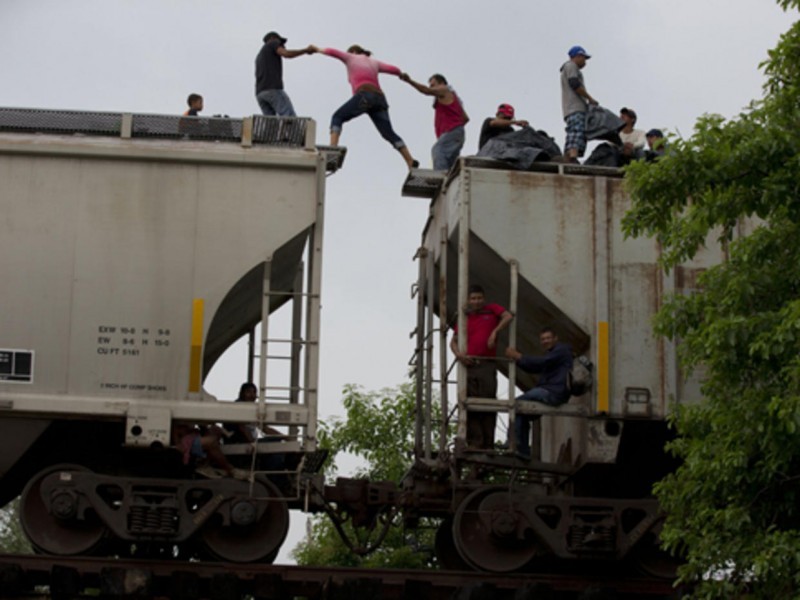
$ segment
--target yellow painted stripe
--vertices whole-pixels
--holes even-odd
[[[204,299],[193,299],[190,364],[189,381],[189,392],[200,392],[202,360],[203,327],[204,317]]]
[[[597,360],[598,364],[597,379],[597,412],[608,412],[609,407],[609,323],[601,320],[598,324],[597,349]]]

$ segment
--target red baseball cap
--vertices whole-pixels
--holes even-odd
[[[505,103],[499,105],[497,111],[498,114],[501,114],[509,118],[513,118],[515,113],[514,108],[509,104]]]

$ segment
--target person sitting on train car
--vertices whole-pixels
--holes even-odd
[[[503,103],[498,106],[497,112],[494,118],[490,117],[486,118],[482,125],[479,137],[479,150],[491,139],[505,133],[510,133],[514,131],[513,126],[526,127],[530,124],[525,120],[518,120],[514,119],[515,113],[514,107],[507,103]]]
[[[225,432],[224,444],[252,444],[275,443],[283,441],[285,435],[274,428],[266,426],[262,429],[255,423],[224,423],[223,428]],[[259,468],[268,471],[283,470],[286,466],[286,455],[282,453],[272,453],[261,456],[259,460]],[[258,388],[253,382],[246,382],[241,385],[236,402],[255,402],[258,397]]]
[[[256,423],[224,423],[225,437],[224,442],[228,444],[242,444],[246,443],[278,441],[284,435],[279,431],[270,427],[265,427],[263,434]],[[235,402],[256,402],[258,395],[258,390],[256,385],[251,382],[245,382],[240,387],[239,394]]]
[[[573,362],[571,346],[560,341],[552,328],[546,327],[540,331],[540,343],[544,352],[543,356],[522,355],[516,348],[508,347],[505,353],[507,357],[513,359],[522,370],[539,375],[537,385],[516,398],[517,401],[534,401],[555,407],[566,403],[570,396],[568,381]],[[530,456],[530,425],[531,417],[524,415],[516,415],[514,429],[517,451],[524,456]]]
[[[497,386],[495,357],[497,336],[500,331],[507,327],[514,315],[500,305],[486,302],[483,288],[479,285],[471,285],[468,290],[467,323],[467,354],[460,354],[458,346],[458,331],[456,326],[450,345],[457,360],[467,368],[467,397],[496,398]],[[467,412],[467,446],[472,448],[487,449],[493,447],[496,416],[495,412]]]
[[[649,162],[655,161],[666,153],[667,147],[667,142],[662,131],[659,129],[651,129],[646,134],[646,140],[648,145],[648,149],[645,154],[645,158]]]
[[[195,425],[183,423],[175,423],[172,431],[174,443],[182,455],[184,466],[196,462],[202,463],[194,470],[199,474],[211,478],[217,478],[226,476],[244,480],[249,479],[249,473],[233,466],[221,450],[220,441],[224,434],[223,429],[215,425],[208,426],[202,429]]]

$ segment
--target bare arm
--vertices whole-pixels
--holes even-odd
[[[408,83],[418,91],[424,95],[435,96],[441,98],[445,96],[448,91],[444,89],[440,90],[435,90],[418,82],[414,80],[406,73],[401,73],[400,78]]]
[[[497,335],[501,330],[505,329],[513,318],[513,314],[506,310],[501,314],[500,320],[498,324],[489,336],[488,343],[489,348],[494,348],[496,344],[496,339]]]
[[[471,359],[465,354],[461,354],[458,349],[458,341],[457,334],[454,334],[451,339],[450,346],[451,350],[455,356],[458,361],[465,365],[469,365],[473,363],[472,359]]]
[[[515,361],[520,359],[522,355],[516,348],[510,347],[507,347],[505,353],[506,357],[507,357]]]
[[[311,54],[315,52],[314,47],[310,45],[306,47],[307,48],[290,50],[281,46],[276,49],[276,53],[283,57],[288,59],[292,58],[306,54]]]
[[[580,86],[575,90],[577,94],[586,99],[589,104],[595,105],[599,104],[588,92],[584,86]]]
[[[586,100],[589,104],[598,105],[598,102],[590,95],[581,81],[578,77],[572,77],[567,80],[569,85],[575,92],[577,94]]]
[[[506,127],[512,125],[523,127],[527,127],[529,125],[528,121],[524,120],[518,120],[498,118],[493,118],[489,123],[489,127]]]

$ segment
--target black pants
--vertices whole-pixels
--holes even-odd
[[[471,398],[475,397],[486,398],[496,398],[497,389],[496,368],[494,361],[482,361],[475,365],[467,367],[467,396]],[[496,412],[467,412],[467,446],[471,448],[489,449],[494,446],[494,435],[496,424]]]

